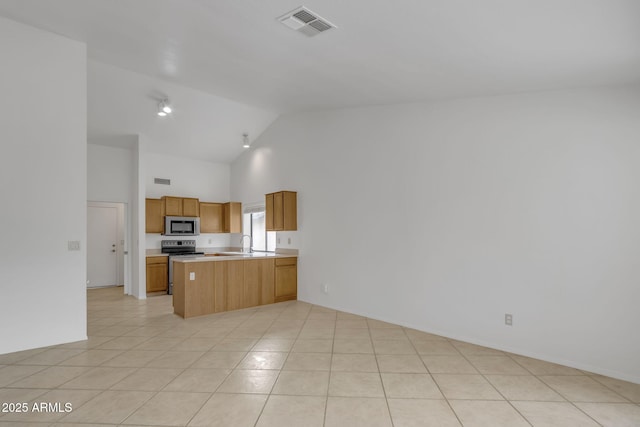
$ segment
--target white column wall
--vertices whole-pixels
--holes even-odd
[[[0,223],[3,227],[0,249],[0,269],[2,276],[0,287],[0,353],[4,353],[86,339],[86,207],[87,185],[86,111],[87,98],[86,81],[86,45],[0,17],[0,51],[2,55],[0,90],[2,97],[0,104],[0,196],[2,200]],[[80,250],[68,251],[68,241],[78,241]]]

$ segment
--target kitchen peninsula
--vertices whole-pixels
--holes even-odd
[[[198,257],[174,261],[173,307],[175,313],[186,318],[297,299],[297,255],[291,254],[254,252],[254,253],[228,253],[211,253]]]

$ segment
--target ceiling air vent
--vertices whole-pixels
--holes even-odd
[[[154,178],[154,184],[169,185],[170,185],[170,179],[160,178]]]
[[[290,28],[311,37],[326,31],[332,28],[337,28],[337,27],[322,17],[303,6],[298,8],[278,18],[279,21]]]

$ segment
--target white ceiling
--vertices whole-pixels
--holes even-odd
[[[309,0],[139,0],[0,0],[0,15],[86,42],[90,59],[260,108],[271,114],[325,108],[396,103],[631,82],[640,81],[640,0]],[[275,18],[303,4],[340,28],[309,38],[280,24]]]
[[[88,64],[87,82],[88,92],[88,142],[113,146],[123,146],[122,142],[131,140],[120,135],[144,135],[147,142],[144,150],[175,156],[215,162],[230,163],[242,152],[242,133],[248,133],[250,141],[254,141],[278,116],[277,112],[254,107],[162,80],[90,60]],[[157,116],[158,100],[168,96],[173,110],[172,114],[163,118]]]

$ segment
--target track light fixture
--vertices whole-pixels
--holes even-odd
[[[250,146],[249,138],[248,137],[248,133],[243,133],[243,148],[249,148]]]
[[[165,117],[166,116],[172,112],[172,109],[169,104],[169,99],[165,99],[159,102],[158,109],[157,115],[161,117]]]

